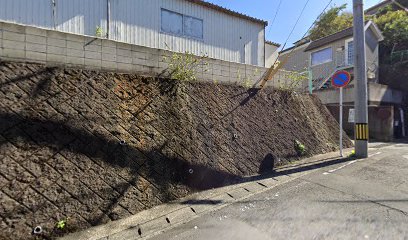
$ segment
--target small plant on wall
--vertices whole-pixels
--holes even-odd
[[[167,72],[170,78],[182,81],[197,81],[197,75],[202,68],[204,73],[208,71],[208,63],[206,60],[208,57],[204,55],[202,56],[197,56],[189,52],[179,53],[174,52],[169,56],[164,56],[163,59],[168,65]]]
[[[103,31],[101,26],[96,26],[95,33],[96,37],[102,37],[103,35]]]
[[[284,78],[286,78],[282,81],[279,81],[279,89],[292,92],[299,88],[299,87],[302,83],[303,82],[308,80],[308,75],[304,73],[292,72],[285,72]]]
[[[304,145],[304,143],[303,145],[300,141],[296,140],[294,142],[294,146],[296,151],[298,155],[298,156],[302,156],[306,153],[306,149]]]

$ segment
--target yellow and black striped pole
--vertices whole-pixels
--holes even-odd
[[[357,140],[368,141],[369,137],[369,133],[368,124],[366,123],[356,123],[355,126],[355,140]]]

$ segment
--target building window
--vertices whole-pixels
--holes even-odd
[[[183,17],[184,21],[184,33],[187,37],[188,36],[201,39],[203,38],[203,20],[197,18],[186,16]]]
[[[323,49],[312,53],[311,56],[311,60],[312,66],[317,65],[328,62],[332,61],[332,48],[330,47]]]
[[[353,41],[349,41],[348,43],[347,41],[347,65],[353,65],[354,63],[354,48]]]
[[[203,39],[203,20],[198,18],[193,17],[181,14],[171,11],[165,9],[161,9],[161,31],[168,33],[185,36],[199,39]]]
[[[183,34],[183,15],[170,11],[163,9],[161,11],[161,30],[165,32],[179,35]]]

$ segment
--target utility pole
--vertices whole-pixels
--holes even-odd
[[[364,158],[368,157],[368,117],[367,94],[366,60],[365,47],[364,17],[363,12],[363,0],[353,0],[353,34],[354,56],[354,82],[355,104],[355,153],[357,157]]]

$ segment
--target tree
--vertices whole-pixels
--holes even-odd
[[[408,12],[401,10],[393,11],[389,10],[384,13],[380,15],[374,17],[373,20],[381,30],[384,36],[384,40],[383,44],[388,47],[399,46],[403,46],[408,47]]]
[[[309,37],[312,41],[335,33],[342,30],[352,26],[353,18],[352,14],[348,12],[342,12],[347,6],[347,4],[340,5],[342,6],[332,8],[321,15],[314,26],[309,32]]]
[[[376,16],[367,16],[366,19],[374,21],[382,32],[385,39],[382,44],[387,48],[391,48],[395,46],[408,47],[408,13],[396,6],[388,6],[380,9]],[[351,13],[343,12],[347,5],[344,4],[340,6],[332,8],[320,16],[315,25],[309,32],[309,37],[312,41],[332,34],[352,26],[353,22],[353,17]],[[408,0],[399,0],[399,3],[403,4],[408,1]]]

